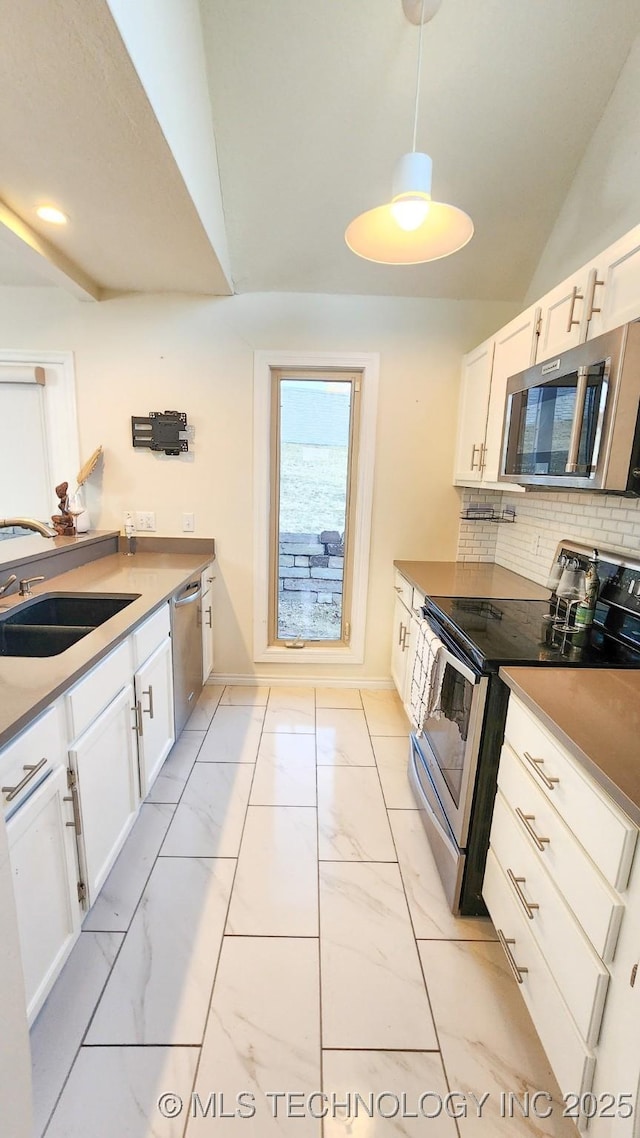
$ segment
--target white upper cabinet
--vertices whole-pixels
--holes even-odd
[[[606,250],[590,267],[592,271],[591,284],[588,295],[590,321],[588,335],[592,338],[640,317],[640,225]]]
[[[542,361],[566,351],[584,341],[587,337],[589,305],[588,300],[590,277],[589,268],[585,267],[552,290],[539,301],[541,312],[540,334],[536,358],[537,361]]]
[[[459,412],[457,445],[454,478],[458,480],[479,482],[482,478],[482,470],[488,409],[489,403],[494,342],[491,338],[463,358]]]
[[[482,482],[496,482],[499,476],[506,397],[507,381],[509,377],[522,371],[535,362],[540,307],[532,306],[501,330],[494,339],[493,362],[483,458]]]

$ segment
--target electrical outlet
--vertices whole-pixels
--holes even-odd
[[[137,531],[155,531],[156,528],[155,513],[150,511],[135,511],[135,523]]]
[[[195,532],[195,518],[194,513],[185,512],[187,513],[183,513],[182,520],[182,526],[183,532]]]

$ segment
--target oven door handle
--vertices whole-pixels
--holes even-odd
[[[457,671],[461,674],[471,683],[475,685],[480,681],[481,675],[470,667],[467,663],[463,661],[453,642],[448,636],[444,629],[439,626],[436,621],[424,616],[423,618],[430,629],[441,641],[443,646],[441,650],[442,655],[447,662]]]

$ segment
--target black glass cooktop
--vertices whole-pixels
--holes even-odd
[[[597,667],[640,668],[640,621],[632,615],[623,614],[607,605],[598,605],[594,625],[588,630],[570,634],[553,627],[554,615],[548,601],[522,600],[493,600],[466,598],[428,598],[425,608],[425,614],[450,648],[458,648],[479,668],[490,671],[504,664],[539,665],[544,664]],[[555,624],[563,624],[562,619],[556,614]]]

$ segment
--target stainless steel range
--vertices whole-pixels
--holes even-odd
[[[567,566],[574,579],[587,572],[592,549],[566,540],[559,545],[550,580],[549,601],[473,598],[427,598],[422,612],[429,629],[441,641],[430,683],[438,685],[434,699],[427,699],[421,732],[412,733],[409,776],[452,912],[464,915],[487,914],[481,893],[509,692],[497,673],[501,665],[640,668],[640,561],[609,552],[600,553],[597,564],[600,582],[591,624],[576,623],[578,597],[562,591],[561,570]]]

